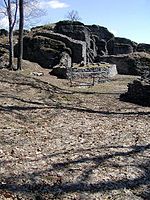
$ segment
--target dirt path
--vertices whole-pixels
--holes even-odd
[[[47,70],[43,70],[44,76],[38,77],[31,75],[30,66],[22,72],[10,72],[3,70],[0,75],[0,171],[0,199],[78,199],[92,199],[90,200],[99,199],[101,200],[110,199],[118,200],[123,199],[142,199],[146,200],[150,199],[150,108],[136,105],[119,101],[119,97],[120,93],[126,90],[127,82],[131,81],[134,77],[119,76],[111,82],[95,86],[91,88],[85,87],[81,87],[69,88],[67,80],[59,80],[49,75]],[[41,72],[41,69],[34,67],[32,70]]]

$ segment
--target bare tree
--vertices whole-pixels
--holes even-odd
[[[22,65],[23,49],[23,35],[24,19],[24,2],[23,0],[19,0],[19,32],[18,47],[18,56],[17,69],[20,69],[21,71]]]
[[[40,0],[23,0],[24,12],[24,26],[27,27],[31,26],[36,24],[37,22],[36,20],[42,16],[46,15],[46,13],[44,9],[40,8]],[[33,24],[33,20],[34,18],[34,22]]]
[[[82,19],[79,17],[78,11],[74,10],[70,11],[69,11],[66,17],[68,17],[66,18],[73,22],[74,21],[78,21]]]
[[[17,17],[18,5],[18,0],[14,1],[15,0],[11,1],[13,0],[4,0],[4,5],[6,9],[5,13],[7,14],[9,25],[9,68],[12,69],[13,69],[14,65],[13,61],[14,55],[14,51],[13,48],[14,50],[13,46],[14,48],[13,41],[13,32]]]
[[[9,66],[12,70],[14,68],[14,64],[13,62],[14,58],[14,54],[13,35],[13,31],[16,24],[19,20],[19,52],[18,67],[16,68],[21,69],[21,63],[23,52],[23,33],[24,19],[27,19],[28,22],[30,18],[35,18],[39,17],[45,13],[40,9],[38,9],[38,4],[39,0],[21,0],[23,1],[17,0],[3,0],[3,5],[1,2],[0,5],[0,14],[2,14],[8,17],[9,27],[9,47],[10,45],[9,52]],[[18,12],[18,7],[19,9],[19,15]],[[25,14],[25,18],[24,16]]]

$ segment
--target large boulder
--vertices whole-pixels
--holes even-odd
[[[35,35],[43,36],[60,42],[64,43],[66,47],[65,50],[67,52],[71,55],[72,58],[72,62],[75,63],[79,63],[83,61],[85,65],[86,61],[86,42],[73,39],[67,36],[57,33],[50,32],[48,31],[43,32],[45,31],[41,32],[39,32]]]
[[[65,43],[60,41],[49,38],[43,36],[39,36],[35,35],[33,36],[26,36],[23,41],[24,43],[24,53],[23,58],[31,61],[36,62],[42,66],[47,68],[51,68],[59,63],[61,53],[65,51],[68,51],[68,47],[67,49]],[[16,55],[17,57],[17,52]]]
[[[120,95],[120,100],[134,103],[139,104],[143,106],[150,106],[150,84],[144,82],[139,80],[135,80],[133,83],[129,83],[128,86],[128,91],[125,93]]]
[[[146,53],[140,52],[133,52],[135,53],[127,54],[112,55],[98,56],[96,61],[99,62],[107,62],[112,64],[116,64],[118,73],[120,74],[131,75],[139,75],[139,71],[140,71],[143,65],[143,68],[146,64],[146,66],[150,66],[150,55]]]
[[[52,75],[54,75],[60,78],[67,78],[67,70],[71,68],[72,63],[71,58],[69,54],[65,52],[63,52],[61,56],[61,58],[59,64],[53,67],[52,71],[49,73]]]

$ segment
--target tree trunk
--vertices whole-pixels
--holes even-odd
[[[19,33],[18,48],[18,56],[17,69],[21,69],[20,70],[22,69],[22,65],[23,49],[23,35],[24,19],[24,13],[23,0],[19,0]]]
[[[12,69],[13,69],[14,65],[13,60],[14,56],[13,43],[13,31],[10,27],[9,34],[9,68]]]
[[[14,50],[13,47],[14,49],[13,42],[13,35],[12,20],[11,5],[11,4],[10,0],[8,0],[8,11],[9,25],[9,68],[12,69],[13,69],[14,65],[13,61],[14,55]]]

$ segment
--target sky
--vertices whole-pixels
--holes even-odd
[[[39,25],[53,23],[61,20],[65,20],[68,12],[72,10],[77,10],[81,20],[79,20],[85,24],[91,25],[95,24],[109,28],[108,30],[118,37],[124,37],[132,40],[138,43],[150,43],[150,0],[41,0],[39,6],[40,8],[45,10],[45,15],[36,20],[38,26]],[[7,26],[7,17],[1,17],[0,24],[0,28]],[[3,0],[0,0],[0,5],[2,4]]]

